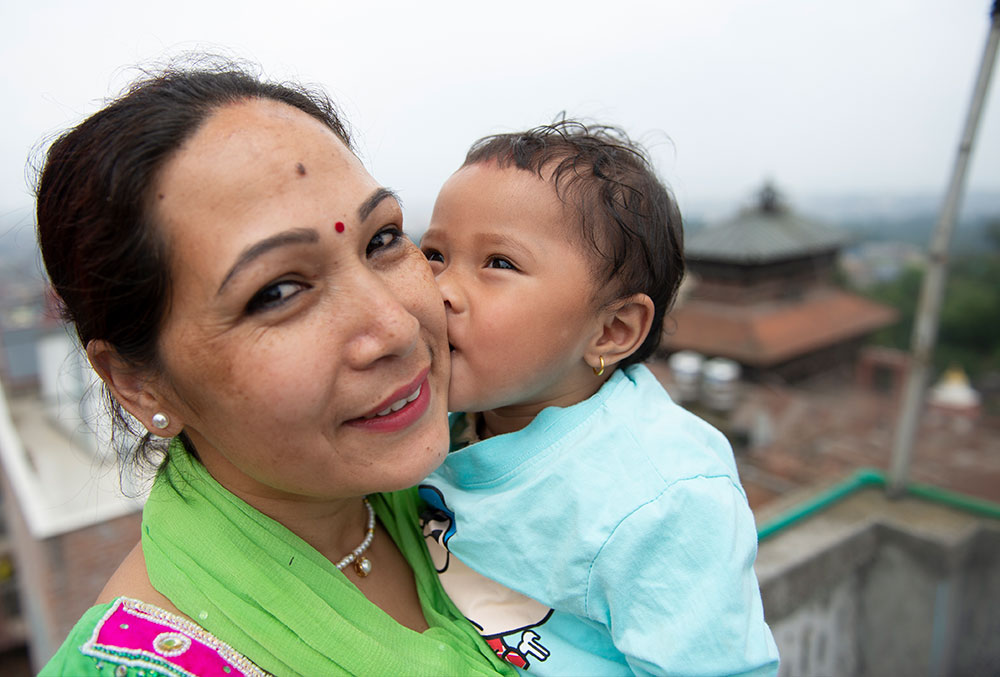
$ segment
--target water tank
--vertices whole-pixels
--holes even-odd
[[[688,350],[682,350],[671,355],[668,360],[668,364],[671,370],[676,389],[677,400],[682,403],[695,401],[699,399],[703,358],[699,353]]]
[[[702,368],[702,404],[716,411],[725,412],[733,409],[737,401],[740,373],[740,365],[732,360],[718,357],[706,361]]]

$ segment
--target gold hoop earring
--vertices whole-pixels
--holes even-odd
[[[603,375],[605,368],[605,362],[603,356],[599,356],[600,364],[600,368],[592,367],[593,373],[594,371],[595,376],[599,376]]]

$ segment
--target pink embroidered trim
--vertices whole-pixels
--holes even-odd
[[[263,677],[268,675],[246,658],[196,624],[157,607],[137,600],[122,597],[117,599],[95,628],[91,637],[80,649],[83,654],[118,665],[140,668],[178,677]]]

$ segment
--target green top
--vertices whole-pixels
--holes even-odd
[[[171,448],[171,460],[157,478],[143,512],[142,543],[148,573],[153,586],[203,629],[269,673],[280,675],[390,674],[435,675],[515,674],[510,666],[497,657],[444,593],[418,527],[416,489],[370,496],[377,515],[412,568],[423,613],[429,627],[423,634],[404,627],[367,599],[330,561],[279,523],[260,513],[217,483],[175,440]],[[105,674],[110,660],[81,653],[97,634],[112,605],[90,608],[41,674]],[[123,659],[121,674],[130,674],[137,668]]]

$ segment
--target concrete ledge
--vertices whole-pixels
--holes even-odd
[[[994,640],[1000,633],[1000,520],[917,498],[889,501],[879,489],[864,489],[779,532],[761,544],[757,564],[765,612],[782,655],[781,675],[885,675],[890,674],[965,675],[1000,674],[1000,645]]]

